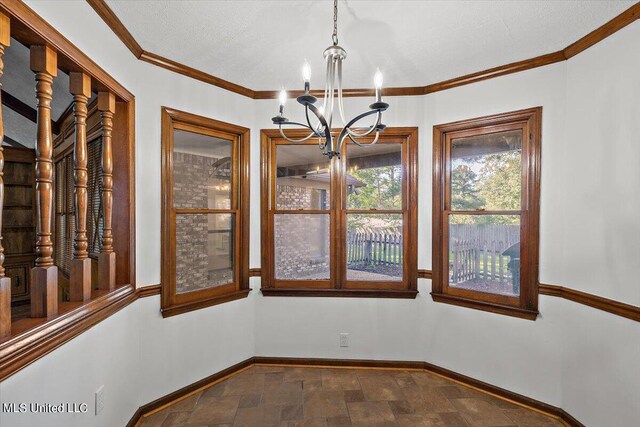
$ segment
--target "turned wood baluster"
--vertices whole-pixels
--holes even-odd
[[[75,232],[73,246],[73,257],[70,270],[70,300],[87,302],[91,297],[91,261],[88,257],[87,222],[87,207],[88,203],[87,186],[88,177],[87,164],[88,153],[87,142],[87,129],[86,125],[88,100],[91,95],[91,77],[83,72],[71,72],[69,76],[70,80],[70,91],[74,96],[75,141],[74,146],[74,194],[75,216]]]
[[[103,235],[100,243],[100,252],[98,260],[98,288],[110,290],[115,289],[115,279],[116,255],[113,249],[112,224],[113,186],[113,167],[112,138],[113,118],[115,111],[115,98],[114,94],[107,92],[99,92],[98,97],[98,109],[101,113],[102,126],[103,130],[101,179],[102,183],[103,231]]]
[[[48,46],[34,46],[30,47],[31,53],[30,61],[32,70],[35,74],[37,107],[37,131],[35,172],[36,178],[36,207],[37,219],[35,267],[31,270],[31,317],[49,317],[57,315],[58,310],[58,271],[53,261],[53,246],[51,228],[52,221],[53,191],[53,142],[51,124],[51,102],[53,94],[52,81],[57,74],[57,53]]]
[[[4,130],[2,112],[2,105],[0,101],[0,339],[9,336],[11,332],[11,279],[5,276],[5,270],[3,265],[5,257],[2,242],[2,218],[4,202],[4,181],[3,177],[4,169],[4,159],[2,146],[4,135]],[[10,42],[10,20],[8,16],[0,13],[0,76],[1,78],[4,70],[3,56],[5,47],[9,46]],[[3,86],[0,81],[0,88]]]

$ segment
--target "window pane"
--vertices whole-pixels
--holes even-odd
[[[275,279],[288,279],[311,280],[329,279],[330,275],[330,216],[326,214],[277,214],[274,219]]]
[[[330,191],[330,163],[315,143],[314,145],[276,145],[277,174],[276,183],[276,209],[281,210],[316,209],[329,209]]]
[[[481,292],[512,296],[519,296],[520,292],[520,217],[516,215],[449,215],[449,284],[451,288],[467,289]]]
[[[196,208],[221,209],[231,209],[232,141],[196,133],[179,130],[174,130],[173,174],[174,182],[173,195],[175,208],[191,209]]]
[[[402,214],[349,214],[347,218],[347,280],[368,281],[397,281],[402,280],[403,255]]]
[[[401,156],[402,144],[378,144],[371,146],[361,147],[355,144],[349,144],[346,153],[347,172],[346,181],[348,198],[347,203],[347,209],[402,209],[402,163]]]
[[[451,210],[474,210],[478,209],[495,210],[520,210],[521,202],[521,176],[522,134],[521,130],[512,130],[503,132],[453,139],[451,143]]]
[[[176,294],[216,287],[234,282],[234,214],[176,214]]]

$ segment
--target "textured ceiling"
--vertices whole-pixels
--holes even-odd
[[[371,87],[373,74],[378,66],[385,75],[385,86],[417,86],[437,82],[500,65],[560,50],[614,17],[632,5],[632,1],[369,1],[339,0],[339,42],[348,52],[345,68],[345,88]],[[108,4],[144,49],[255,90],[299,89],[301,85],[300,68],[306,58],[311,64],[313,71],[312,88],[321,88],[324,83],[323,50],[330,44],[332,27],[332,3],[326,0],[288,1],[224,1],[108,0]]]

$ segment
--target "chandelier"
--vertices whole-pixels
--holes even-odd
[[[284,107],[287,100],[287,92],[283,89],[279,95],[279,115],[272,118],[273,124],[278,125],[281,136],[291,142],[300,143],[316,136],[319,141],[319,146],[323,153],[330,159],[334,157],[340,158],[342,148],[347,138],[360,146],[367,146],[375,144],[378,140],[379,134],[387,126],[382,123],[382,112],[388,109],[389,105],[382,101],[381,92],[383,78],[379,68],[374,75],[375,101],[369,106],[369,110],[362,113],[347,121],[344,114],[342,84],[342,64],[347,55],[345,50],[338,45],[337,24],[337,17],[338,9],[337,0],[334,0],[334,9],[332,43],[324,52],[324,57],[326,61],[326,82],[324,92],[324,100],[321,106],[316,106],[317,98],[310,93],[310,87],[311,69],[309,64],[305,61],[302,71],[304,83],[304,94],[296,98],[297,102],[303,106],[306,123],[291,122],[284,115]],[[301,139],[293,139],[286,136],[283,126],[298,126],[309,130],[309,134]],[[331,133],[336,93],[338,110],[343,127],[337,137]],[[375,123],[367,127],[355,126],[360,120],[371,115],[375,115]],[[361,138],[367,137],[375,132],[375,136],[372,142],[364,143]],[[313,125],[310,116],[310,111],[318,122]]]

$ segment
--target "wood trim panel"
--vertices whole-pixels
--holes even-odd
[[[249,271],[249,277],[260,277],[261,275],[261,268],[250,268]]]
[[[162,294],[161,293],[161,285],[159,284],[154,284],[156,285],[143,286],[136,289],[136,292],[137,298],[143,298],[158,295]]]
[[[444,81],[436,83],[430,84],[424,87],[424,94],[429,94],[493,78],[494,78],[547,65],[566,60],[562,51],[556,52],[496,67]]]
[[[67,342],[136,300],[137,296],[133,286],[125,285],[76,309],[66,313],[14,337],[0,344],[0,381],[1,381]]]
[[[389,127],[381,134],[377,144],[397,144],[402,146],[400,159],[403,172],[402,187],[402,208],[392,210],[367,210],[347,209],[344,181],[346,173],[346,157],[332,161],[330,209],[316,210],[276,210],[274,196],[276,168],[276,146],[292,144],[284,140],[277,129],[261,130],[261,221],[262,275],[261,290],[265,296],[291,296],[295,294],[317,297],[324,296],[414,298],[417,293],[417,237],[418,175],[418,129],[414,127]],[[344,266],[346,262],[346,249],[342,244],[347,226],[347,215],[354,212],[364,212],[372,214],[390,212],[403,215],[403,273],[401,281],[393,282],[361,281],[347,280]],[[278,280],[275,276],[275,255],[272,249],[274,242],[274,215],[282,212],[288,215],[303,214],[324,214],[329,215],[331,266],[328,280]],[[307,135],[304,129],[296,128],[287,131],[291,138],[300,138]],[[315,141],[301,143],[308,146],[315,146]],[[352,144],[344,146],[347,151]],[[331,131],[337,133],[337,128]],[[373,137],[367,137],[371,141]]]
[[[640,1],[620,14],[562,50],[499,66],[424,86],[399,87],[383,88],[382,96],[419,96],[527,70],[567,60],[608,37],[636,20],[640,17]],[[175,72],[254,99],[277,99],[279,94],[278,90],[253,90],[219,78],[215,76],[153,53],[146,51],[140,46],[104,0],[86,0],[103,20],[131,51],[136,58]],[[343,89],[343,97],[369,97],[374,96],[374,90],[369,88]],[[293,90],[288,92],[290,97],[296,97],[302,94],[302,90]],[[312,90],[312,94],[317,97],[324,96],[324,90]]]
[[[588,293],[577,290],[556,285],[543,284],[539,284],[539,294],[559,297],[594,308],[619,316],[640,322],[640,307]]]
[[[140,425],[143,417],[149,415],[242,372],[253,366],[284,366],[307,367],[323,367],[361,369],[406,370],[426,371],[452,381],[474,389],[478,391],[517,405],[539,412],[551,417],[561,420],[570,427],[585,427],[581,423],[563,409],[453,371],[424,361],[402,361],[351,359],[295,358],[287,357],[269,357],[255,356],[242,361],[234,365],[157,399],[138,408],[126,426],[133,427]]]
[[[418,269],[417,273],[417,277],[423,279],[431,279],[432,277],[432,270]]]
[[[563,49],[564,58],[569,59],[608,37],[623,28],[632,23],[640,17],[640,1],[606,23],[570,45]]]
[[[207,73],[177,62],[172,60],[150,52],[144,51],[139,59],[157,66],[192,78],[230,91],[250,98],[254,98],[254,91],[248,88],[242,86],[217,77]]]
[[[431,294],[433,301],[437,302],[446,303],[463,307],[471,308],[483,311],[515,317],[530,320],[535,320],[539,314],[537,310],[530,310],[518,307],[509,306],[492,302],[467,298],[434,291]]]
[[[183,399],[204,389],[224,380],[245,370],[253,365],[253,358],[249,358],[238,363],[195,382],[144,405],[138,408],[126,426],[129,427],[134,427],[138,425],[142,417],[149,414],[157,411],[175,402]]]
[[[249,246],[250,130],[244,127],[162,106],[161,111],[162,180],[161,243],[162,270],[161,293],[161,310],[163,318],[210,306],[235,300],[246,297],[250,291],[249,284]],[[178,294],[175,286],[176,267],[175,213],[186,211],[175,208],[173,198],[174,169],[173,164],[173,151],[174,131],[177,129],[223,138],[232,141],[232,161],[234,165],[231,183],[232,190],[231,207],[223,212],[235,215],[234,255],[234,282],[226,285]],[[213,213],[216,209],[190,209],[188,213]]]
[[[308,288],[284,288],[262,287],[261,291],[263,295],[268,297],[275,296],[317,297],[343,297],[366,298],[386,298],[409,299],[416,299],[418,292],[417,290],[397,289],[350,289],[342,288],[338,289]]]
[[[541,129],[542,106],[528,109],[475,118],[433,126],[432,235],[432,261],[433,269],[432,296],[434,301],[441,302],[503,314],[511,312],[513,316],[535,321],[538,313],[539,218],[540,190]],[[450,143],[452,139],[512,129],[521,132],[522,140],[521,192],[522,196],[520,209],[505,212],[520,215],[520,226],[521,276],[519,296],[506,296],[449,287],[448,274],[448,241],[449,213],[464,214],[464,211],[452,210],[450,199]],[[500,214],[500,212],[479,210],[466,213],[475,214]]]
[[[125,45],[137,59],[140,59],[144,51],[132,35],[108,5],[102,0],[87,0],[87,2],[109,27],[113,32]]]

